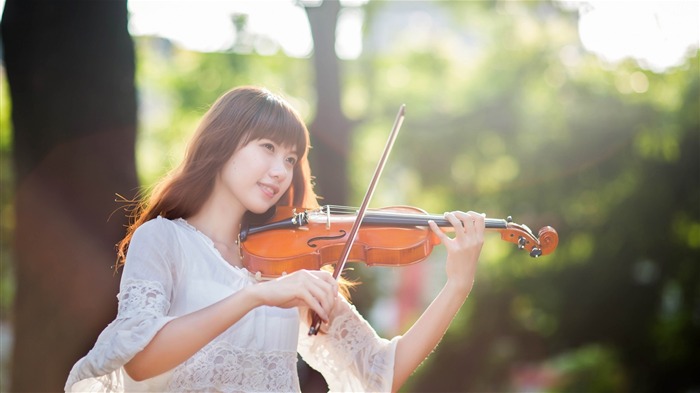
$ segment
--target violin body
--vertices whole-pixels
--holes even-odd
[[[267,223],[258,226],[242,228],[239,243],[242,261],[247,270],[267,278],[276,277],[302,269],[317,270],[327,265],[333,265],[338,262],[348,240],[349,233],[357,217],[355,209],[335,206],[323,206],[316,209],[302,209],[287,207],[278,207]],[[396,206],[369,210],[365,214],[355,240],[348,254],[347,262],[360,262],[370,266],[404,266],[424,261],[440,241],[428,226],[428,221],[432,220],[446,231],[453,230],[452,225],[442,216],[430,215],[418,208],[407,206]],[[502,239],[515,244],[521,249],[525,249],[534,257],[551,253],[558,243],[558,235],[552,227],[543,227],[536,237],[526,226],[513,223],[510,219],[492,219],[486,218],[486,229],[500,231]]]

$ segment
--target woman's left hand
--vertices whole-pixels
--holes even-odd
[[[445,213],[445,218],[453,225],[455,233],[454,238],[450,238],[433,222],[428,223],[432,230],[440,239],[447,251],[447,259],[446,268],[448,285],[463,292],[464,296],[468,295],[473,285],[477,264],[484,240],[485,222],[485,215],[471,211],[467,212],[456,211]]]

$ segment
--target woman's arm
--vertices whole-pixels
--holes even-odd
[[[299,271],[278,279],[247,287],[228,297],[207,307],[168,322],[154,337],[148,345],[123,367],[132,379],[139,381],[154,377],[175,367],[186,360],[256,307],[264,305],[289,308],[303,305],[311,308],[326,322],[337,296],[337,285],[330,273],[321,271]]]
[[[455,226],[455,236],[452,240],[440,230],[434,223],[430,223],[431,228],[440,238],[447,251],[447,281],[444,287],[426,310],[410,329],[399,339],[396,350],[392,390],[397,391],[414,371],[433,350],[442,338],[457,312],[472,289],[479,256],[483,242],[484,226],[484,216],[473,212],[466,213],[460,212],[446,213],[446,218]]]

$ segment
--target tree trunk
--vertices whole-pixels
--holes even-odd
[[[128,32],[126,0],[98,1],[53,1],[7,0],[1,25],[6,69],[12,102],[13,148],[16,177],[15,234],[16,291],[14,313],[14,346],[10,387],[13,392],[37,392],[62,391],[69,369],[93,344],[98,334],[115,315],[119,278],[112,267],[116,259],[115,244],[124,234],[125,214],[111,214],[118,208],[114,194],[131,194],[137,190],[134,150],[136,127],[136,94],[134,82],[135,63],[133,43]]]
[[[347,205],[349,190],[348,168],[347,161],[350,148],[349,144],[351,124],[342,112],[341,103],[341,89],[340,62],[335,51],[335,39],[338,16],[341,6],[337,0],[324,0],[320,6],[306,8],[312,34],[314,46],[313,62],[315,70],[316,106],[315,118],[309,127],[313,148],[310,155],[310,162],[317,184],[317,193],[325,199],[321,203]]]
[[[342,112],[341,105],[340,63],[335,51],[335,36],[338,17],[341,7],[337,0],[325,0],[317,7],[310,6],[305,8],[311,29],[314,47],[313,57],[316,97],[316,116],[309,126],[312,147],[309,158],[316,184],[315,190],[323,199],[319,202],[326,204],[346,205],[348,201],[349,185],[347,162],[351,124]],[[321,374],[305,365],[299,365],[304,367],[300,377],[301,389],[305,392],[326,392],[328,387]]]

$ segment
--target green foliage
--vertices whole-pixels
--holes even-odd
[[[550,387],[542,390],[549,392],[613,392],[628,391],[628,386],[623,368],[614,352],[607,348],[597,345],[590,345],[556,357],[545,364],[545,371],[548,367],[553,374]]]

